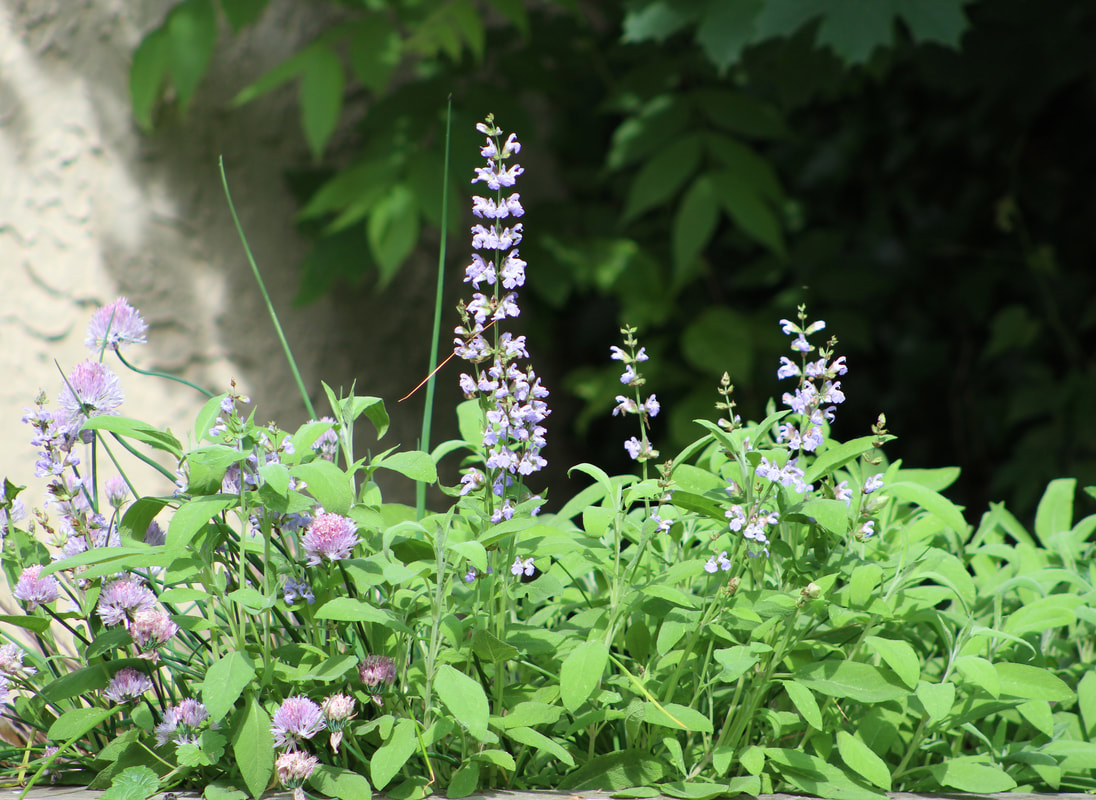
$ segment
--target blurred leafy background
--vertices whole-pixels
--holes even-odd
[[[298,86],[300,121],[312,154],[297,163],[275,164],[301,201],[296,224],[315,244],[300,268],[300,304],[355,283],[399,295],[401,268],[417,247],[433,247],[440,227],[445,104],[451,94],[454,108],[448,269],[454,297],[466,257],[468,183],[480,140],[472,125],[489,111],[521,138],[529,286],[521,299],[535,365],[554,390],[550,456],[558,478],[581,459],[628,470],[621,442],[635,431],[606,421],[619,384],[607,356],[622,323],[636,325],[651,356],[646,373],[667,414],[654,436],[665,457],[699,434],[691,419],[712,416],[719,375],[730,372],[743,416],[757,416],[774,390],[776,362],[787,346],[776,322],[803,302],[839,336],[850,367],[835,433],[841,439],[865,434],[880,411],[899,438],[887,451],[913,467],[962,466],[952,497],[976,515],[996,499],[1028,518],[1046,481],[1066,474],[1096,484],[1096,337],[1094,155],[1096,124],[1096,5],[1079,0],[677,0],[398,0],[274,0],[324,6],[333,21],[319,36],[265,75],[241,75],[235,104],[256,103],[286,83]],[[269,0],[183,0],[146,36],[132,58],[131,88],[135,120],[152,135],[167,110],[187,112],[220,39],[238,34],[265,12]]]

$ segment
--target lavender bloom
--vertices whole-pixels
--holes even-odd
[[[523,561],[519,555],[515,560],[510,569],[512,574],[516,576],[520,576],[524,573],[525,576],[533,576],[535,569],[534,562],[534,558],[530,557]]]
[[[454,353],[475,367],[472,373],[462,373],[459,378],[461,390],[469,398],[479,397],[485,418],[481,444],[487,452],[485,467],[495,473],[489,477],[471,470],[462,477],[462,496],[473,492],[489,482],[498,496],[504,496],[508,488],[547,464],[540,452],[546,443],[543,422],[550,412],[543,399],[549,395],[530,366],[520,370],[515,361],[528,357],[524,339],[502,331],[491,346],[483,335],[489,320],[493,323],[520,315],[516,289],[524,285],[526,264],[516,249],[523,239],[523,224],[506,227],[499,221],[525,214],[517,194],[504,198],[499,194],[494,198],[473,197],[473,214],[491,224],[477,224],[472,228],[474,253],[465,271],[465,281],[477,288],[486,283],[491,293],[475,292],[467,305],[461,304],[462,325],[455,329]],[[488,166],[477,169],[473,183],[482,181],[494,192],[513,184],[522,167],[503,163],[521,150],[514,133],[501,143],[501,133],[490,116],[476,128],[488,138],[481,152]],[[496,514],[508,519],[505,502]],[[524,494],[513,499],[518,503],[525,499]]]
[[[285,788],[293,790],[293,800],[305,800],[305,794],[302,788],[303,782],[310,777],[319,762],[316,757],[300,751],[291,751],[279,755],[275,763],[275,770],[280,783]]]
[[[796,336],[791,345],[791,350],[802,354],[802,368],[787,357],[781,357],[781,365],[777,372],[778,378],[798,378],[799,384],[794,392],[784,393],[781,401],[802,418],[798,425],[788,422],[781,424],[776,439],[792,451],[816,452],[824,442],[823,423],[834,419],[836,405],[844,401],[845,397],[836,378],[847,373],[844,355],[831,361],[834,340],[820,350],[818,359],[806,361],[807,354],[816,349],[808,342],[807,337],[825,328],[825,323],[819,320],[803,328],[806,318],[805,307],[799,306],[800,325],[785,319],[780,321],[784,334]]]
[[[850,488],[847,480],[842,480],[835,489],[835,499],[844,501],[847,507],[851,507],[852,490]]]
[[[165,711],[161,722],[155,729],[157,744],[162,747],[169,741],[174,741],[177,745],[197,743],[197,729],[209,716],[207,709],[201,702],[191,698],[187,698],[174,706],[168,707]]]
[[[156,600],[155,595],[136,578],[126,577],[107,584],[101,591],[97,606],[97,612],[105,625],[109,627],[122,623],[128,629],[131,622],[139,612],[148,612],[154,610]]]
[[[116,351],[124,344],[147,344],[147,325],[138,311],[129,305],[125,296],[98,309],[93,316],[88,327],[85,344],[93,353],[98,353],[105,346]]]
[[[360,541],[356,533],[357,525],[352,519],[335,514],[321,512],[315,516],[301,540],[302,545],[308,557],[307,564],[318,565],[324,557],[331,562],[349,558],[351,551]]]
[[[303,695],[295,695],[287,698],[275,712],[271,729],[276,747],[291,750],[297,750],[302,740],[311,738],[324,728],[323,714],[319,705]]]
[[[864,484],[863,490],[864,494],[869,494],[881,488],[884,482],[882,474],[876,474],[867,478]]]
[[[867,520],[861,527],[858,532],[857,537],[859,539],[864,539],[869,538],[874,535],[875,531],[874,530],[875,520]]]
[[[58,398],[60,409],[57,419],[58,425],[72,437],[89,418],[102,415],[115,415],[124,398],[117,376],[104,364],[94,361],[85,361],[76,365],[68,376]]]
[[[105,697],[119,704],[140,698],[142,695],[153,688],[152,680],[144,673],[133,668],[126,667],[120,670],[115,674],[107,688],[103,693]]]
[[[51,575],[40,577],[43,565],[32,565],[25,568],[12,591],[13,597],[27,604],[27,611],[32,611],[38,607],[56,600],[59,596],[60,586],[56,578]]]
[[[303,599],[310,605],[315,602],[315,597],[313,592],[309,586],[305,581],[296,581],[292,578],[287,578],[283,590],[283,598],[287,605],[292,605],[299,599]]]
[[[724,571],[728,571],[733,567],[732,563],[727,557],[727,551],[722,551],[719,555],[710,557],[704,566],[704,570],[709,573],[713,574],[720,570]]]

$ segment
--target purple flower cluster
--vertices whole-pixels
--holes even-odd
[[[94,314],[88,328],[84,344],[97,355],[104,347],[117,351],[125,344],[146,344],[148,327],[140,313],[130,305],[125,297],[121,297],[114,302],[101,307]]]
[[[118,670],[103,693],[106,698],[118,704],[122,704],[139,698],[153,688],[153,683],[146,673],[130,667]]]
[[[740,532],[748,542],[748,555],[754,557],[762,553],[767,556],[769,541],[767,534],[767,529],[776,525],[779,521],[779,514],[764,508],[756,507],[748,511],[740,505],[736,504],[725,512],[729,527],[732,532]]]
[[[315,756],[299,751],[290,751],[280,754],[277,758],[275,764],[275,771],[281,785],[285,788],[293,790],[293,800],[305,800],[306,796],[302,788],[303,784],[311,775],[320,762]]]
[[[474,254],[463,279],[477,290],[485,283],[490,293],[476,291],[469,303],[458,306],[463,323],[455,329],[454,353],[472,365],[472,372],[460,374],[459,384],[466,397],[479,399],[485,416],[482,437],[487,474],[474,469],[463,475],[461,494],[466,495],[489,483],[495,496],[508,499],[507,489],[548,464],[540,452],[546,444],[544,422],[550,411],[544,399],[549,395],[530,366],[518,367],[518,361],[529,358],[524,337],[498,331],[496,324],[520,314],[517,289],[525,284],[525,261],[520,258],[518,248],[523,236],[523,224],[505,225],[503,221],[524,215],[519,193],[502,196],[502,189],[513,186],[523,171],[521,165],[505,163],[522,149],[514,133],[503,142],[491,115],[476,128],[488,138],[480,153],[488,161],[485,167],[477,168],[473,183],[483,181],[496,197],[474,197],[473,213],[488,223],[472,226],[473,248],[483,252]],[[513,514],[505,502],[493,511],[492,520],[498,522]],[[519,503],[527,498],[522,494],[515,498]]]
[[[824,441],[824,424],[833,421],[836,407],[845,400],[838,377],[847,373],[844,355],[834,359],[833,348],[836,344],[835,338],[818,350],[818,359],[808,360],[808,354],[817,349],[807,341],[809,336],[825,328],[825,322],[817,321],[807,325],[805,309],[800,305],[798,324],[786,319],[779,321],[786,335],[795,335],[790,350],[800,354],[800,363],[797,364],[787,357],[781,357],[781,365],[776,373],[779,379],[798,378],[796,391],[782,395],[782,401],[799,416],[799,424],[788,422],[780,425],[776,439],[793,452],[815,452]]]
[[[636,329],[629,327],[621,328],[627,350],[614,345],[610,349],[610,359],[623,362],[624,370],[619,382],[634,389],[634,398],[618,394],[615,399],[617,404],[613,410],[613,416],[631,414],[638,415],[640,422],[640,437],[632,437],[623,444],[632,459],[641,462],[656,459],[660,453],[651,446],[649,436],[650,418],[657,416],[661,407],[656,396],[652,394],[642,401],[640,391],[646,380],[636,368],[639,363],[649,360],[645,348],[641,347],[637,348],[638,342],[635,337]]]
[[[40,606],[52,602],[58,598],[60,589],[57,579],[50,575],[44,577],[40,576],[43,565],[30,565],[23,570],[12,592],[14,598],[26,603],[28,612]]]
[[[293,695],[283,701],[272,717],[271,732],[274,738],[275,747],[287,749],[291,751],[299,749],[299,744],[306,739],[310,739],[325,727],[324,716],[320,705],[302,695]]]

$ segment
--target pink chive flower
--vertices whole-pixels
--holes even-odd
[[[153,688],[152,680],[144,673],[136,669],[127,667],[119,670],[112,679],[108,687],[103,693],[105,697],[119,704],[140,698],[142,695]]]
[[[332,562],[348,558],[352,550],[360,541],[356,533],[357,525],[353,520],[336,514],[321,512],[315,516],[301,540],[304,550],[308,556],[307,565],[317,565],[325,558]]]
[[[98,309],[93,316],[88,326],[85,344],[93,353],[98,353],[104,346],[117,352],[123,344],[146,344],[148,327],[138,310],[129,305],[125,296],[119,299]]]
[[[309,778],[319,762],[316,757],[299,751],[294,751],[280,754],[275,763],[275,768],[279,781],[284,788],[292,789],[294,800],[305,800],[305,795],[301,785]]]
[[[31,565],[23,570],[12,592],[13,597],[27,604],[27,610],[32,611],[39,606],[52,602],[58,598],[60,590],[60,586],[57,580],[51,575],[40,577],[43,565]]]
[[[130,630],[130,634],[134,642],[141,651],[143,656],[153,661],[159,661],[158,656],[154,651],[166,643],[175,636],[179,629],[177,625],[163,609],[155,608],[150,610],[139,610],[134,614]]]
[[[396,668],[394,660],[388,656],[374,655],[367,655],[359,665],[359,677],[366,688],[379,692],[390,686],[396,680]],[[371,700],[379,706],[383,705],[381,694],[371,694]]]
[[[158,746],[164,746],[168,741],[172,741],[179,745],[197,743],[197,732],[202,723],[210,717],[206,708],[201,702],[191,698],[186,698],[176,705],[168,707],[165,711],[161,723],[155,727],[156,738]]]
[[[102,415],[115,415],[124,398],[117,376],[106,365],[96,361],[85,361],[76,365],[67,376],[58,398],[59,410],[55,417],[58,426],[70,435],[75,435],[89,418]]]
[[[0,646],[0,674],[7,676],[23,675],[28,676],[36,674],[37,670],[33,667],[23,665],[24,652],[16,643],[8,643]]]
[[[275,712],[271,729],[276,747],[292,751],[297,750],[301,741],[305,739],[310,739],[325,728],[324,716],[321,707],[310,699],[302,695],[295,695],[287,698]]]
[[[333,751],[337,753],[343,737],[343,729],[350,720],[355,717],[355,710],[356,704],[354,698],[348,695],[341,693],[324,698],[321,706],[328,730],[331,731],[330,742]]]
[[[101,591],[98,602],[97,611],[104,624],[110,627],[121,623],[128,629],[131,622],[139,612],[154,611],[156,600],[155,595],[136,578],[126,577],[107,584]]]

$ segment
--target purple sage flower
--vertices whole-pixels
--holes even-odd
[[[31,611],[42,605],[52,602],[59,597],[60,585],[53,575],[40,577],[43,565],[30,565],[23,570],[12,592],[14,598],[27,604],[27,610]]]
[[[520,576],[523,574],[526,576],[532,576],[535,571],[534,558],[530,557],[523,560],[518,555],[510,569],[511,573],[516,576]]]
[[[301,538],[301,543],[308,557],[307,564],[318,565],[323,558],[333,562],[348,558],[352,550],[360,541],[357,535],[357,525],[353,520],[336,514],[321,512],[314,516],[306,532]]]
[[[123,344],[146,344],[148,327],[138,310],[129,305],[126,297],[121,297],[114,302],[101,307],[94,314],[88,327],[85,343],[89,350],[97,354],[104,346],[117,352]]]
[[[273,714],[271,732],[273,734],[275,747],[284,748],[291,751],[299,749],[300,742],[306,739],[310,739],[325,727],[323,712],[319,705],[303,695],[295,695],[287,698]]]

